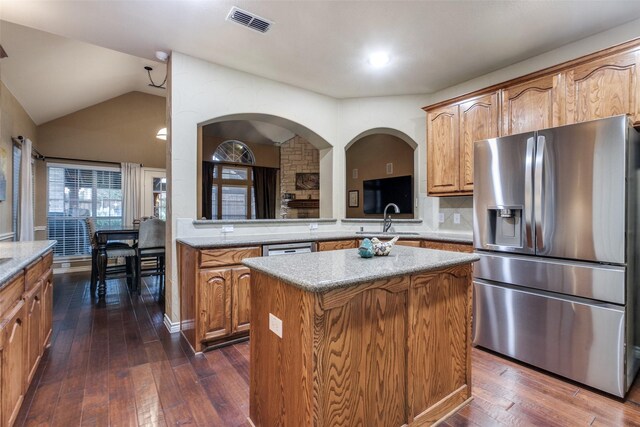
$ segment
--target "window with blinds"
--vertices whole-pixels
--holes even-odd
[[[51,164],[47,166],[48,186],[48,201],[47,222],[49,239],[56,239],[58,243],[54,249],[54,255],[62,257],[86,255],[90,254],[90,240],[84,219],[89,216],[94,218],[97,229],[122,226],[122,200],[121,171],[115,168],[89,167],[84,166]]]

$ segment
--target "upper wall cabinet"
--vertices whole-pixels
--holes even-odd
[[[558,126],[624,114],[628,114],[636,125],[640,125],[640,39],[617,46],[456,98],[423,108],[427,114],[427,189],[430,196],[451,196],[471,194],[473,190],[473,143],[478,140],[527,132]]]
[[[497,137],[499,134],[499,113],[498,93],[496,92],[472,99],[459,105],[460,125],[460,150],[459,177],[460,190],[464,192],[473,192],[473,179],[474,175],[473,164],[474,156],[473,152],[474,142],[480,140]]]
[[[509,135],[557,126],[561,124],[561,112],[564,105],[562,94],[562,76],[558,73],[508,87],[502,90],[502,136]]]
[[[433,195],[458,195],[471,194],[473,187],[473,145],[474,141],[495,137],[499,135],[498,92],[478,96],[459,104],[450,105],[427,111],[427,177],[428,194]]]
[[[566,124],[575,123],[629,113],[635,122],[640,122],[640,100],[638,74],[639,65],[638,60],[639,55],[637,51],[632,51],[594,60],[566,71]]]
[[[427,185],[429,194],[451,193],[459,191],[459,175],[458,171],[459,157],[459,120],[458,105],[444,107],[427,112]]]

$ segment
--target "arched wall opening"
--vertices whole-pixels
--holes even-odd
[[[394,215],[398,218],[413,218],[418,216],[416,201],[418,197],[419,181],[417,174],[417,143],[403,132],[389,128],[374,128],[361,133],[351,140],[345,147],[346,218],[382,218],[381,205],[391,201],[400,205],[403,213]],[[381,183],[384,190],[371,192],[372,182]],[[391,183],[392,189],[384,184]]]
[[[226,219],[220,209],[215,210],[215,204],[220,207],[222,203],[222,182],[213,185],[215,193],[211,199],[206,198],[203,189],[203,181],[207,187],[212,184],[203,173],[203,167],[207,166],[206,162],[212,161],[212,155],[220,144],[229,139],[241,141],[249,147],[255,156],[255,166],[268,169],[277,169],[275,200],[275,218],[310,218],[331,217],[333,208],[333,195],[332,180],[333,168],[332,153],[333,147],[328,141],[307,127],[289,119],[273,115],[258,113],[244,113],[218,117],[198,124],[198,196],[197,211],[200,218]],[[264,219],[261,209],[250,203],[247,210],[249,218]],[[258,190],[255,186],[248,193],[252,197]],[[243,198],[244,191],[235,197]],[[206,208],[213,203],[214,209]]]

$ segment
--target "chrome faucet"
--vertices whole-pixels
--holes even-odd
[[[388,232],[391,227],[392,223],[391,216],[386,214],[389,207],[393,207],[396,214],[400,213],[400,209],[397,205],[393,203],[388,203],[385,207],[383,215],[384,219],[383,224],[383,233],[384,233]]]

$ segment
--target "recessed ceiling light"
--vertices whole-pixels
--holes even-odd
[[[376,67],[380,67],[384,66],[388,64],[390,60],[389,54],[385,52],[377,52],[369,55],[369,57],[368,61],[372,66]]]

